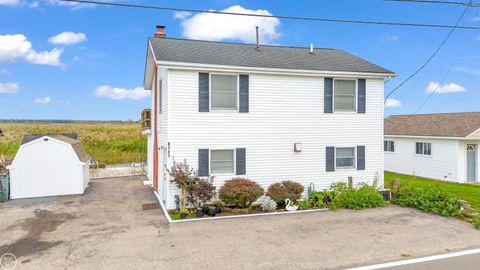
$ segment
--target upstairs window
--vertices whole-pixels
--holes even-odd
[[[350,169],[355,168],[355,149],[356,148],[353,147],[349,148],[336,148],[336,168],[339,169]]]
[[[357,85],[356,80],[346,80],[334,79],[334,112],[356,112],[356,89]]]
[[[416,154],[419,155],[426,155],[430,156],[431,154],[431,147],[432,149],[431,143],[419,142],[417,142],[416,145]]]
[[[387,152],[394,152],[395,150],[395,148],[394,141],[384,141],[384,151]]]
[[[211,110],[237,110],[238,98],[238,75],[225,75],[211,74]]]
[[[233,149],[231,150],[211,150],[210,155],[211,164],[210,165],[210,173],[215,174],[234,173],[234,163],[235,165],[234,156],[234,151]]]

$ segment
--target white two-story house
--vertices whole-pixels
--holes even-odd
[[[284,180],[292,180],[304,185],[306,191],[312,182],[316,190],[326,189],[334,182],[347,182],[351,176],[354,183],[378,181],[379,187],[383,187],[383,106],[385,78],[395,76],[392,72],[341,50],[258,45],[166,38],[163,27],[159,26],[154,37],[149,38],[144,83],[145,90],[152,90],[151,124],[143,132],[148,135],[148,176],[161,202],[169,209],[175,207],[174,196],[179,193],[166,171],[174,161],[180,162],[185,159],[201,176],[214,175],[217,188],[232,177],[243,177],[256,181],[266,189],[273,183]]]

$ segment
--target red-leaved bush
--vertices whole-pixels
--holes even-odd
[[[226,181],[224,185],[220,188],[219,195],[221,200],[228,205],[234,205],[241,208],[250,208],[251,204],[264,194],[264,189],[260,185],[253,181],[248,179],[242,178],[233,178],[233,179]]]
[[[266,195],[268,196],[278,204],[276,205],[284,205],[287,198],[293,201],[299,200],[303,191],[304,191],[304,187],[299,183],[291,181],[281,181],[283,182],[273,184],[269,187]]]

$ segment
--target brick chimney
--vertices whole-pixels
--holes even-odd
[[[165,28],[165,26],[163,25],[157,25],[156,27],[156,31],[154,35],[157,38],[162,38],[166,37]]]

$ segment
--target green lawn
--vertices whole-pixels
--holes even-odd
[[[472,207],[480,211],[480,185],[464,184],[452,183],[429,179],[393,173],[389,172],[385,172],[385,186],[390,187],[392,181],[397,178],[400,179],[401,184],[410,184],[421,185],[434,186],[438,188],[470,203]]]

